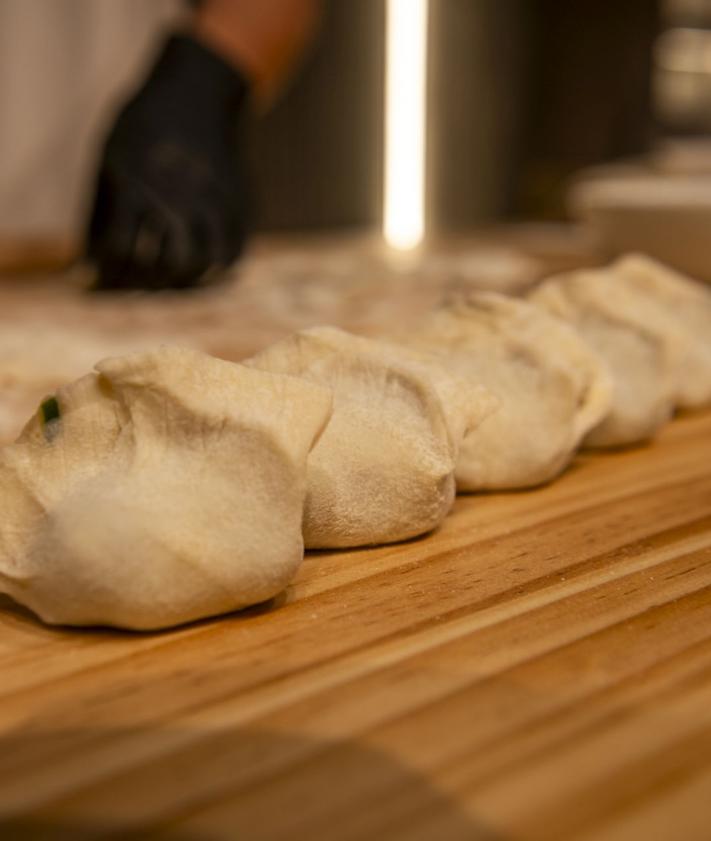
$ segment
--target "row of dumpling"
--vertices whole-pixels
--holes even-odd
[[[0,452],[0,587],[51,623],[104,624],[143,629],[164,627],[262,602],[280,592],[292,579],[307,549],[381,544],[413,537],[434,529],[448,513],[456,492],[530,487],[553,478],[564,469],[579,446],[624,445],[649,438],[677,407],[698,407],[711,401],[711,293],[646,258],[628,257],[603,270],[582,271],[545,281],[526,301],[482,292],[434,311],[418,329],[383,341],[361,338],[324,326],[292,335],[239,365],[174,347],[108,360],[43,403],[16,443]]]

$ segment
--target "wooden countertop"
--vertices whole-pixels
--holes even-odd
[[[157,635],[46,628],[5,599],[0,605],[0,838],[224,839],[338,841],[354,839],[524,841],[691,841],[708,839],[711,795],[711,413],[677,418],[652,446],[608,455],[582,455],[560,480],[536,491],[460,498],[441,530],[421,540],[371,550],[311,554],[289,592],[274,605]]]
[[[258,841],[434,841],[708,841],[711,795],[711,412],[678,418],[649,447],[603,455],[582,455],[559,481],[536,491],[460,498],[440,531],[421,540],[372,550],[310,554],[289,591],[270,606],[156,635],[50,629],[0,595],[0,839],[84,840],[89,838]],[[203,295],[89,299],[77,284],[48,277],[0,284],[0,325],[26,325],[29,346],[43,365],[64,345],[102,337],[111,353],[116,339],[168,336],[235,360],[297,328],[326,321],[366,334],[436,300],[444,291],[435,277],[422,284],[341,263],[331,241],[323,265],[312,244],[289,264],[249,261],[238,283]],[[55,384],[38,378],[5,399],[7,434]],[[530,250],[549,271],[567,265],[576,249],[535,233]]]

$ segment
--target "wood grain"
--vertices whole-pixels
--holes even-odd
[[[224,618],[153,635],[49,629],[6,600],[0,602],[0,838],[321,839],[467,839],[533,841],[708,840],[711,794],[711,413],[677,418],[650,447],[580,458],[559,481],[531,492],[461,497],[441,530],[423,539],[378,549],[310,554],[293,586],[276,603]]]

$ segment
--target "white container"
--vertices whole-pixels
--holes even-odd
[[[668,174],[650,171],[606,168],[597,174],[593,171],[575,182],[568,195],[571,211],[591,227],[602,250],[610,257],[632,251],[643,252],[691,276],[711,283],[711,174]]]

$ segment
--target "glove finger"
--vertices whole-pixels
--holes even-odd
[[[131,287],[127,281],[129,268],[140,223],[140,218],[134,204],[126,193],[116,189],[107,175],[101,175],[99,180],[87,238],[86,252],[88,257],[96,263],[97,272],[93,286],[94,290],[118,290]]]
[[[104,254],[110,253],[118,257],[125,256],[131,252],[137,228],[138,213],[133,195],[107,174],[103,172],[98,181],[88,232],[87,251],[90,257],[100,257]]]
[[[237,226],[230,217],[219,213],[217,209],[205,207],[200,209],[196,215],[196,227],[205,244],[205,248],[210,256],[210,265],[216,265],[222,268],[228,267],[240,253],[244,236],[242,228]]]
[[[130,238],[122,232],[111,235],[99,260],[100,274],[98,288],[120,290],[152,290],[161,286],[160,278],[155,274],[161,252],[163,233],[159,223],[150,213],[135,217]],[[123,231],[129,231],[124,225]]]
[[[195,285],[200,275],[205,269],[204,261],[191,232],[189,225],[177,214],[171,214],[167,219],[167,231],[163,244],[159,265],[161,271],[172,288],[185,288]]]
[[[226,222],[217,210],[203,207],[196,211],[191,231],[192,235],[193,251],[195,259],[192,284],[206,285],[215,283],[224,278],[225,270],[232,262],[235,256],[233,247],[227,234]]]
[[[132,243],[130,258],[133,265],[140,271],[152,272],[159,264],[164,248],[164,241],[167,233],[165,224],[158,213],[150,213],[144,215],[141,219]]]
[[[190,235],[188,227],[181,221],[176,218],[170,220],[163,233],[160,255],[151,273],[151,278],[145,284],[154,289],[187,289],[200,284],[201,280],[210,267],[201,244],[195,237]]]
[[[209,239],[205,227],[199,220],[197,213],[190,224],[177,215],[168,217],[168,231],[159,265],[164,279],[163,284],[172,288],[185,289],[199,285],[203,276],[210,270],[213,260],[210,251]]]
[[[134,222],[131,227],[124,226],[121,235],[121,239],[95,243],[93,251],[90,255],[97,265],[97,272],[93,288],[97,290],[117,290],[134,288],[131,281],[133,245],[138,229],[138,223]]]
[[[213,210],[205,208],[198,214],[196,229],[205,244],[205,248],[209,258],[209,265],[223,267],[229,262],[229,251],[225,231],[224,220]]]
[[[140,278],[141,288],[152,290],[179,288],[192,285],[192,281],[186,281],[186,277],[190,278],[194,273],[192,247],[187,226],[180,216],[163,207],[143,222],[139,235],[135,256],[135,266],[136,276]]]

